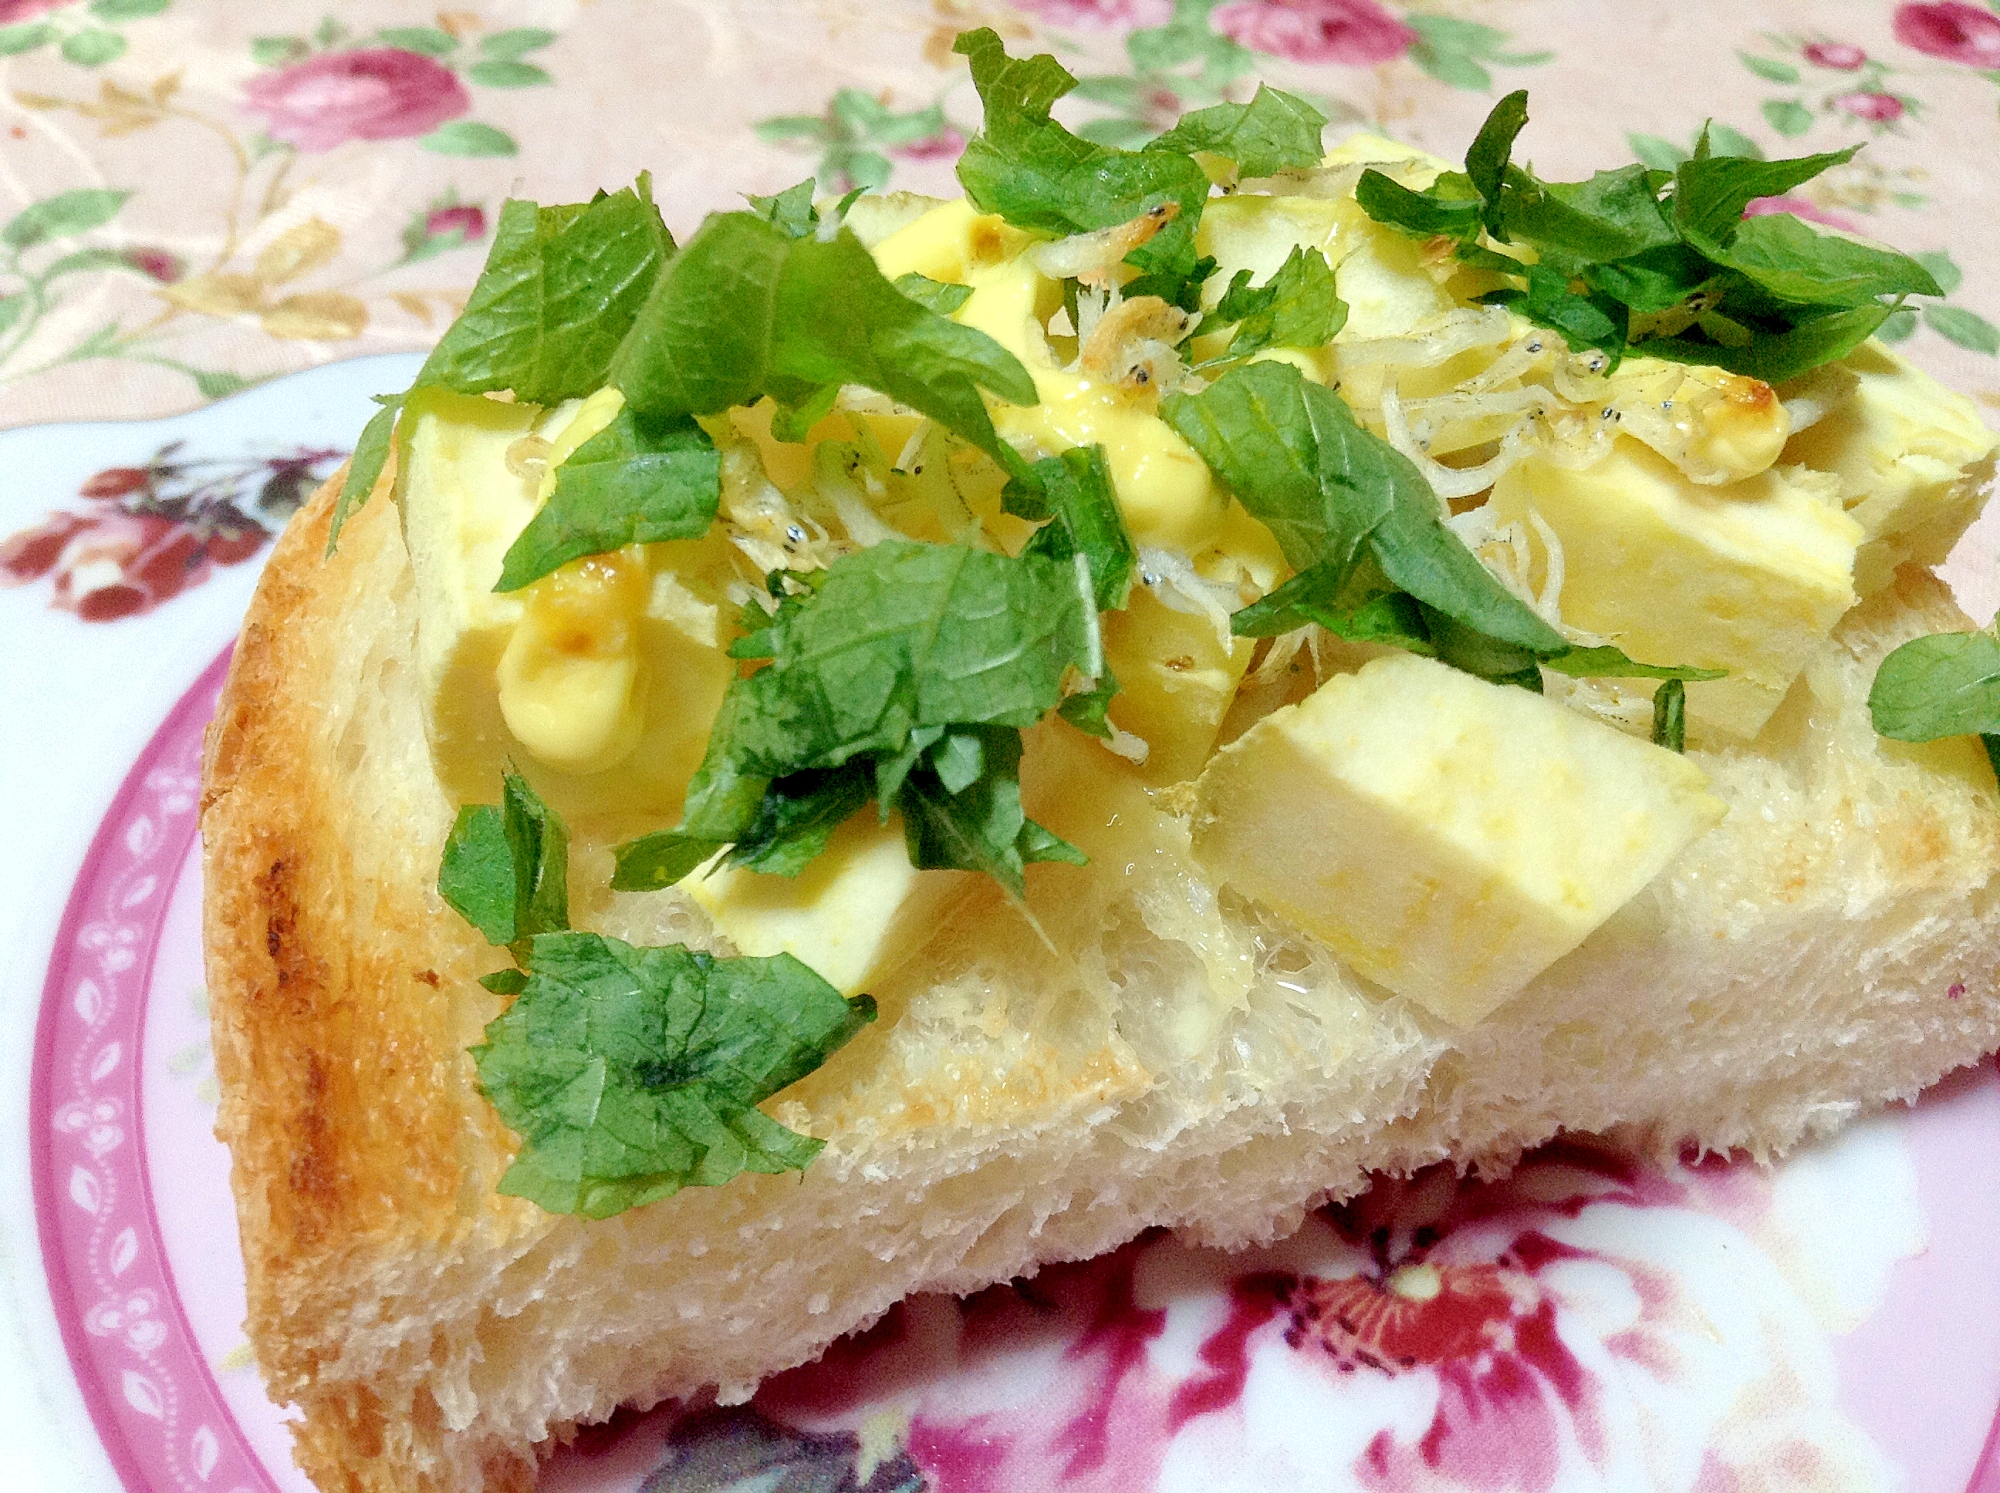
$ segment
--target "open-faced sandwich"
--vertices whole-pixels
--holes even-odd
[[[1979,510],[1996,443],[1968,406],[1870,337],[1905,297],[1939,292],[1912,258],[1747,208],[1845,160],[1695,156],[1672,174],[1635,166],[1557,184],[1510,160],[1525,101],[1503,100],[1456,171],[1376,138],[1322,152],[1320,116],[1277,91],[1193,114],[1141,152],[1088,144],[1048,116],[1072,80],[1051,58],[1009,59],[986,31],[962,37],[987,114],[959,169],[966,197],[813,200],[811,184],[708,220],[678,248],[641,183],[573,207],[509,203],[466,313],[280,545],[250,613],[211,741],[204,815],[210,990],[259,1364],[276,1399],[299,1407],[298,1459],[325,1491],[524,1489],[542,1445],[625,1404],[748,1389],[919,1290],[969,1291],[1163,1227],[1222,1245],[1269,1239],[1376,1171],[1503,1166],[1561,1129],[1620,1130],[1642,1145],[1775,1153],[2000,1047],[2000,796],[1980,733],[2000,732],[2000,653],[1931,573]]]

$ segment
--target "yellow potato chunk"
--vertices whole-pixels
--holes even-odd
[[[1222,526],[1228,500],[1193,447],[1157,417],[1158,392],[1136,390],[1055,365],[1042,328],[1060,302],[1060,287],[1022,258],[973,275],[974,292],[957,314],[958,321],[987,333],[1021,360],[1035,381],[1040,403],[1025,407],[999,403],[991,410],[999,434],[1053,455],[1077,446],[1101,444],[1122,514],[1135,542],[1196,553],[1211,543]]]
[[[1398,653],[1331,680],[1302,702],[1276,711],[1218,754],[1198,782],[1194,846],[1212,873],[1324,941],[1360,973],[1457,1025],[1480,1021],[1592,932],[1725,813],[1699,769],[1688,760],[1516,688],[1493,685],[1430,660]]]
[[[1197,235],[1198,248],[1218,259],[1218,268],[1205,287],[1204,302],[1212,308],[1239,269],[1251,270],[1253,285],[1267,282],[1296,246],[1319,250],[1334,269],[1338,292],[1350,307],[1341,342],[1402,335],[1452,310],[1455,300],[1423,269],[1422,244],[1371,220],[1355,200],[1245,194],[1213,200],[1205,210]]]
[[[1221,639],[1211,618],[1173,610],[1144,588],[1135,588],[1126,610],[1104,614],[1102,625],[1105,656],[1120,686],[1108,710],[1113,725],[1147,741],[1149,751],[1140,770],[1146,781],[1161,786],[1193,778],[1207,761],[1256,645],[1251,638]]]
[[[1560,612],[1568,624],[1608,636],[1631,657],[1651,663],[1727,670],[1729,678],[1687,685],[1688,722],[1695,740],[1747,740],[1756,736],[1814,649],[1856,599],[1851,578],[1861,527],[1840,508],[1835,479],[1798,467],[1775,467],[1746,480],[1719,486],[1695,485],[1653,450],[1622,436],[1603,460],[1577,470],[1538,456],[1515,465],[1497,482],[1490,501],[1495,518],[1512,522],[1538,513],[1561,544]]]
[[[951,872],[917,870],[909,863],[899,817],[880,825],[871,809],[852,817],[833,833],[826,850],[792,878],[734,868],[706,876],[697,870],[681,884],[742,954],[762,957],[788,952],[847,995],[859,993],[925,940],[927,922],[954,879]]]
[[[1855,589],[1864,598],[1884,588],[1901,563],[1940,564],[1976,516],[1993,469],[1996,436],[1983,425],[1970,399],[1944,387],[1883,345],[1869,341],[1842,362],[1859,381],[1846,400],[1790,441],[1784,457],[1839,477],[1842,501],[1865,535],[1855,566]]]
[[[494,593],[505,553],[537,510],[551,462],[588,438],[571,424],[602,428],[617,406],[599,398],[552,409],[419,389],[405,406],[405,447],[397,487],[418,601],[417,650],[434,763],[445,788],[461,802],[494,801],[502,767],[511,760],[567,818],[606,813],[675,817],[734,666],[725,654],[720,593],[731,571],[726,540],[719,537],[639,547],[574,562],[520,592]]]

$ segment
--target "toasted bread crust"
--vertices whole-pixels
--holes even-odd
[[[928,991],[922,975],[884,991],[884,1020],[797,1092],[828,1149],[803,1178],[742,1178],[596,1223],[554,1218],[494,1190],[515,1143],[479,1095],[467,1046],[500,1006],[475,981],[502,961],[435,896],[436,858],[452,812],[431,771],[410,667],[414,619],[395,508],[380,490],[325,557],[337,473],[282,537],[251,608],[208,743],[203,818],[210,1009],[249,1285],[249,1333],[274,1398],[301,1407],[297,1459],[328,1493],[464,1493],[532,1487],[536,1444],[615,1407],[757,1378],[805,1359],[914,1289],[964,1290],[1103,1249],[1155,1223],[1219,1244],[1272,1238],[1315,1202],[1442,1158],[1498,1168],[1562,1128],[1628,1127],[1648,1143],[1778,1151],[2000,1046],[2000,823],[1991,782],[1885,752],[1856,700],[1880,655],[1907,636],[1966,625],[1940,582],[1915,568],[1849,618],[1775,723],[1795,761],[1736,752],[1704,761],[1741,814],[1493,1020],[1455,1034],[1333,972],[1312,1010],[1242,1005],[1217,1018],[1216,1053],[1264,1043],[1289,1065],[1244,1074],[1202,1054],[1163,1057],[1114,1016],[1068,1048],[1032,1028],[1036,981],[1078,977],[1025,945],[1016,966],[965,966]],[[1179,951],[1151,978],[1185,983],[1192,957]],[[1085,883],[1057,866],[1038,884],[1061,895]],[[1765,804],[1791,805],[1768,826],[1747,824]],[[896,1020],[931,999],[926,1021]]]
[[[345,469],[325,484],[280,539],[246,619],[206,746],[202,816],[205,888],[204,935],[221,1103],[216,1131],[231,1149],[249,1292],[248,1332],[274,1397],[306,1407],[298,1460],[322,1489],[381,1490],[433,1486],[404,1476],[409,1451],[367,1392],[323,1393],[324,1337],[294,1327],[341,1305],[325,1296],[345,1257],[364,1257],[390,1238],[453,1232],[471,1144],[503,1165],[507,1133],[482,1113],[467,1114],[435,1072],[438,1064],[470,1066],[437,989],[476,977],[478,957],[420,883],[374,880],[365,917],[355,907],[354,813],[329,745],[343,724],[341,670],[356,667],[349,605],[369,605],[353,580],[381,544],[399,544],[386,487],[346,530],[337,554],[326,556],[331,511]],[[489,1487],[531,1487],[533,1462],[510,1456],[489,1468]]]

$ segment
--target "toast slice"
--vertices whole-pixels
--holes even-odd
[[[279,545],[251,610],[209,745],[204,806],[207,947],[222,1109],[248,1269],[250,1334],[273,1398],[300,1407],[297,1458],[322,1489],[473,1492],[530,1488],[539,1447],[618,1408],[714,1388],[734,1398],[919,1290],[965,1291],[1107,1249],[1154,1225],[1224,1247],[1273,1239],[1318,1203],[1438,1161],[1497,1170],[1560,1130],[1623,1131],[1643,1145],[1774,1155],[2000,1047],[2000,805],[1986,760],[1966,738],[1910,747],[1877,737],[1865,701],[1877,662],[1905,639],[1969,626],[1940,581],[1914,565],[1844,618],[1752,747],[1693,754],[1730,811],[1644,892],[1488,1020],[1458,1031],[1351,975],[1323,948],[1203,877],[1173,797],[1147,795],[1117,759],[1060,724],[1030,732],[1024,778],[1030,812],[1098,857],[1125,855],[1129,874],[1098,880],[1067,866],[1035,867],[1028,895],[1048,942],[1013,924],[991,885],[968,878],[926,945],[875,990],[882,1019],[766,1109],[828,1145],[804,1176],[745,1176],[599,1221],[551,1215],[494,1189],[517,1144],[480,1095],[467,1049],[503,1004],[475,982],[501,959],[433,890],[454,807],[432,770],[414,667],[415,602],[395,506],[377,496],[324,559],[335,482],[301,513]],[[715,944],[705,917],[681,893],[611,894],[608,847],[584,828],[571,861],[575,923],[642,943]],[[1055,798],[1047,783],[1082,772],[1094,791]],[[1089,823],[1062,818],[1079,798],[1098,807]]]

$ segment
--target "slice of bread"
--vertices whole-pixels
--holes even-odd
[[[1877,660],[1905,638],[1969,626],[1940,581],[1914,566],[1845,618],[1753,749],[1696,755],[1731,812],[1636,899],[1487,1021],[1457,1032],[1350,975],[1322,948],[1201,877],[1171,795],[1148,798],[1116,758],[1062,726],[1031,732],[1025,777],[1031,812],[1118,873],[1037,866],[1029,893],[1046,945],[983,883],[968,879],[929,944],[877,988],[880,1021],[770,1108],[829,1144],[804,1176],[745,1176],[597,1222],[553,1216],[494,1190],[515,1145],[477,1090],[467,1049],[502,1004],[475,982],[502,962],[433,890],[453,810],[430,766],[413,658],[415,610],[394,504],[379,494],[324,561],[331,489],[302,512],[280,544],[250,613],[210,743],[204,810],[209,974],[222,1105],[248,1270],[251,1337],[274,1398],[301,1407],[297,1457],[322,1489],[473,1492],[531,1487],[538,1445],[618,1408],[715,1387],[734,1397],[919,1290],[962,1291],[1102,1251],[1156,1224],[1223,1246],[1271,1239],[1316,1203],[1439,1160],[1499,1169],[1561,1129],[1623,1130],[1642,1146],[1777,1153],[2000,1047],[2000,804],[1982,753],[1964,739],[1911,748],[1877,738],[1864,702]],[[577,923],[639,942],[716,945],[704,917],[680,893],[610,894],[603,835],[580,828],[571,884]]]

